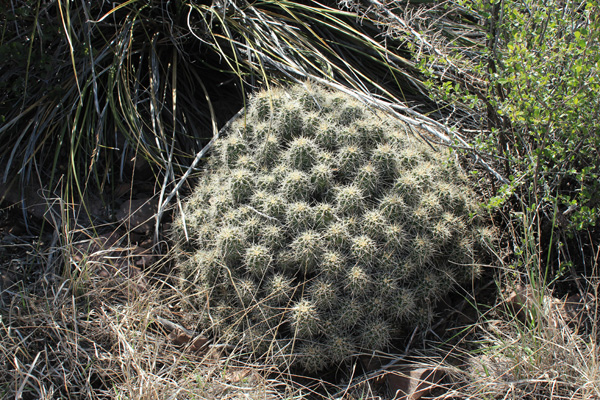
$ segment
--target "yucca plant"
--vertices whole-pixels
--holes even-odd
[[[89,182],[103,192],[122,177],[124,163],[135,157],[140,164],[146,159],[158,178],[159,172],[185,162],[189,149],[200,148],[211,135],[212,124],[211,113],[204,96],[193,91],[196,86],[202,90],[201,68],[193,67],[187,58],[198,52],[196,39],[189,39],[189,32],[183,30],[186,9],[183,4],[168,6],[160,2],[128,2],[116,7],[104,2],[82,3],[40,0],[24,2],[19,16],[9,20],[10,10],[4,10],[4,32],[0,49],[7,57],[1,71],[3,88],[0,109],[3,122],[0,131],[3,143],[4,181],[18,178],[28,182],[37,173],[45,182],[56,183],[62,173],[68,198],[82,198]],[[199,106],[204,111],[188,113]]]
[[[447,141],[451,132],[430,118],[414,112],[413,105],[431,106],[418,67],[413,44],[420,40],[415,30],[383,39],[379,15],[363,14],[358,9],[340,7],[334,2],[241,1],[183,2],[174,3],[130,1],[114,6],[106,2],[76,3],[53,0],[23,1],[16,15],[10,5],[3,5],[3,35],[0,41],[0,52],[7,57],[0,71],[2,84],[0,137],[5,145],[0,155],[4,166],[3,182],[15,179],[27,182],[36,174],[51,175],[43,182],[56,183],[61,175],[67,197],[78,199],[93,181],[103,192],[124,174],[123,166],[133,158],[138,162],[148,161],[159,183],[164,187],[178,179],[216,132],[218,128],[244,104],[245,93],[259,87],[309,78],[362,97]]]

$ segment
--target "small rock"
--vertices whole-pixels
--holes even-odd
[[[121,206],[116,215],[116,218],[125,225],[126,229],[143,234],[150,234],[154,228],[155,216],[158,210],[158,197],[146,197],[138,199],[125,201]]]

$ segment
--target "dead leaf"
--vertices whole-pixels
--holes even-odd
[[[510,292],[505,301],[508,307],[520,321],[525,322],[528,316],[533,315],[542,316],[551,328],[558,329],[568,326],[576,332],[585,325],[586,321],[591,317],[589,312],[595,303],[595,298],[591,293],[587,293],[583,297],[579,294],[573,294],[562,300],[555,297],[548,293],[544,294],[543,299],[539,300],[536,296],[534,291],[530,286],[518,285]]]
[[[182,346],[191,343],[189,347],[189,351],[195,352],[204,351],[205,347],[209,340],[208,338],[199,335],[194,338],[186,332],[185,332],[180,329],[175,329],[177,330],[172,331],[168,336],[172,343],[178,346]]]
[[[260,379],[256,371],[250,368],[228,368],[225,378],[230,384],[241,385],[252,385],[256,383]]]
[[[207,350],[206,349],[206,345],[208,344],[209,340],[208,338],[199,335],[193,340],[191,345],[190,346],[190,350],[194,352],[198,352]]]
[[[511,291],[506,298],[505,302],[507,306],[517,318],[523,322],[527,320],[528,315],[534,311],[535,299],[532,289],[528,286],[517,284]]]
[[[434,368],[416,368],[412,369],[406,369],[403,371],[391,371],[386,374],[386,381],[390,392],[394,394],[393,400],[417,400],[426,395],[430,394],[432,390],[436,388],[443,378],[445,374],[442,370]]]
[[[177,329],[169,333],[168,337],[171,341],[174,344],[179,346],[187,344],[192,338],[189,334],[185,332],[180,329]]]
[[[109,234],[104,234],[74,243],[72,253],[72,261],[75,265],[83,263],[87,266],[98,276],[106,280],[106,284],[130,281],[138,291],[143,291],[148,287],[142,276],[142,269],[152,263],[154,257],[148,249],[138,246],[126,246],[121,244],[125,235],[118,231],[114,231]]]
[[[209,341],[209,339],[201,335],[193,336],[193,333],[184,328],[161,317],[156,316],[158,322],[168,329],[172,329],[168,336],[169,340],[175,345],[182,346],[190,343],[189,350],[193,352],[198,352],[206,350],[206,345]]]

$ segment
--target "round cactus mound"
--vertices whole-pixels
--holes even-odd
[[[178,246],[181,287],[194,300],[201,327],[220,339],[230,341],[253,355],[312,372],[346,361],[358,352],[388,349],[393,339],[431,321],[434,305],[458,283],[472,278],[480,230],[474,220],[475,204],[464,175],[445,149],[434,149],[414,138],[405,125],[344,94],[308,84],[260,92],[251,99],[246,115],[233,124],[226,136],[217,142],[205,171],[173,227]]]

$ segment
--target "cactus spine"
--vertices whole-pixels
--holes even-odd
[[[202,328],[218,337],[226,337],[254,352],[255,356],[295,366],[309,373],[346,360],[358,351],[384,350],[396,338],[417,325],[430,322],[435,304],[458,281],[469,279],[474,273],[477,240],[491,242],[493,234],[479,228],[470,216],[477,210],[464,177],[442,148],[437,153],[409,135],[398,122],[377,113],[347,95],[308,85],[257,93],[250,102],[247,117],[233,124],[228,135],[217,144],[206,171],[184,208],[190,240],[184,242],[183,223],[176,220],[174,235],[182,251],[179,263],[182,286],[201,302],[195,309],[206,307],[211,318],[201,318]]]

